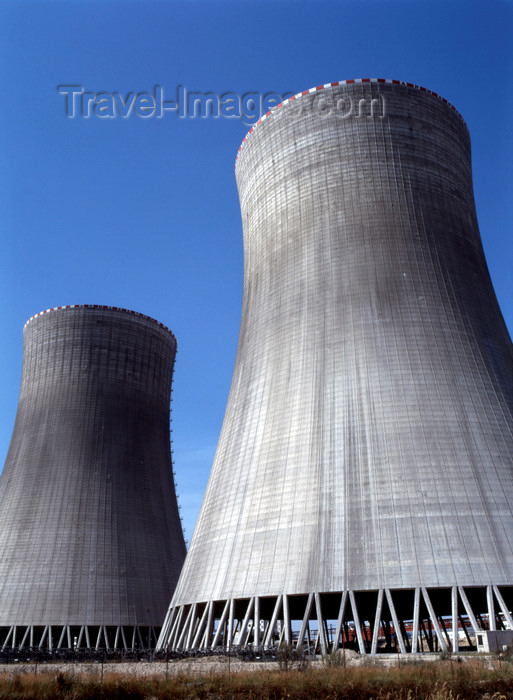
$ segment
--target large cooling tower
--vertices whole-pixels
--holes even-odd
[[[512,346],[493,291],[481,245],[473,198],[469,133],[461,116],[443,97],[421,87],[397,81],[372,79],[332,83],[300,93],[264,116],[243,140],[236,167],[244,234],[245,262],[242,319],[234,374],[221,436],[195,532],[158,646],[207,647],[278,643],[309,644],[325,651],[353,641],[361,651],[459,648],[458,637],[473,644],[479,628],[513,627],[513,357]]]
[[[122,309],[102,306],[69,306],[43,312],[30,319],[25,326],[22,378],[18,409],[9,452],[0,480],[0,646],[16,646],[129,648],[154,646],[185,556],[185,547],[173,481],[169,436],[170,395],[176,347],[175,337],[166,327],[151,318]]]

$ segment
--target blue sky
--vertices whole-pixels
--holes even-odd
[[[154,317],[170,327],[178,338],[172,417],[175,465],[187,539],[192,534],[222,423],[235,358],[241,310],[243,262],[241,219],[234,176],[235,154],[249,126],[238,119],[180,117],[172,111],[162,117],[68,118],[59,85],[80,85],[86,92],[129,93],[151,92],[159,84],[171,100],[180,84],[190,91],[222,93],[294,93],[326,82],[361,77],[395,78],[423,85],[449,99],[464,116],[471,134],[476,205],[484,247],[495,289],[509,329],[513,332],[513,199],[512,195],[513,131],[513,4],[509,2],[359,0],[355,2],[312,0],[54,1],[0,0],[0,72],[3,97],[0,112],[0,289],[4,319],[0,345],[3,390],[0,401],[0,465],[4,462],[14,422],[21,374],[23,324],[30,316],[46,308],[65,304],[96,303],[126,307]]]

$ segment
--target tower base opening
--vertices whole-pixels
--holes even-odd
[[[157,644],[157,650],[208,650],[269,649],[284,646],[311,654],[329,654],[341,649],[352,649],[362,654],[444,652],[476,651],[479,632],[487,630],[513,630],[513,586],[488,585],[481,587],[456,586],[441,588],[383,589],[372,591],[347,590],[336,593],[311,592],[303,595],[283,595],[211,601],[174,607],[168,613]]]

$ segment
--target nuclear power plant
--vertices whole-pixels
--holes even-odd
[[[444,98],[420,86],[391,80],[363,79],[325,84],[292,97],[264,116],[244,139],[236,163],[245,252],[242,319],[235,368],[222,431],[198,521],[157,648],[206,649],[293,644],[325,653],[352,642],[362,654],[382,648],[410,653],[459,648],[459,638],[482,629],[513,628],[513,351],[487,270],[474,206],[469,132],[460,114]]]
[[[68,306],[44,311],[29,320],[24,329],[23,369],[18,409],[10,447],[0,482],[0,647],[16,647],[129,649],[154,647],[185,556],[185,546],[175,493],[170,450],[170,396],[177,339],[166,327],[151,318],[124,309],[102,306]]]

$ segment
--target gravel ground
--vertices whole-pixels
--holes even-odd
[[[61,672],[67,674],[96,676],[118,674],[126,676],[146,677],[185,674],[197,674],[255,672],[280,670],[279,662],[246,662],[233,658],[214,656],[165,662],[142,662],[98,663],[51,663],[43,664],[25,663],[0,665],[0,674],[16,675],[21,673],[54,674]],[[371,666],[376,665],[389,666],[426,661],[440,661],[439,654],[399,655],[382,655],[378,657],[362,656],[356,652],[347,650],[345,654],[346,667]],[[489,657],[480,654],[479,659],[483,662],[487,661],[487,666],[492,667],[497,661],[495,657]],[[318,659],[308,662],[311,667],[322,668],[326,663],[323,659]],[[452,662],[457,664],[460,658],[464,661],[474,659],[477,655],[465,655],[460,657],[453,657]],[[340,653],[335,665],[343,665],[342,653]],[[292,662],[289,668],[297,668],[297,662]]]

